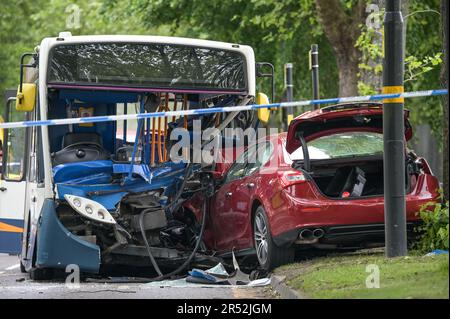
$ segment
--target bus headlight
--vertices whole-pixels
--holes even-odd
[[[82,216],[97,222],[109,224],[113,225],[117,223],[112,216],[104,206],[97,202],[83,197],[65,194],[64,197],[71,207],[78,213]]]

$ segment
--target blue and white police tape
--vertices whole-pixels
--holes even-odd
[[[411,98],[431,96],[444,95],[448,94],[448,91],[444,89],[434,90],[408,92],[402,93],[382,94],[336,98],[276,103],[261,105],[253,104],[249,105],[222,107],[215,107],[203,109],[197,109],[173,111],[131,114],[104,116],[58,119],[34,121],[28,121],[0,123],[0,128],[15,128],[24,127],[43,126],[60,125],[102,122],[139,119],[179,116],[200,115],[216,113],[236,112],[254,110],[265,108],[279,108],[305,106],[312,105],[333,104],[355,102],[376,101],[385,99],[400,98]]]

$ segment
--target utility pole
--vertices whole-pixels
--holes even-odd
[[[441,20],[443,35],[444,66],[441,71],[441,80],[443,87],[448,90],[449,86],[449,81],[448,77],[449,71],[449,56],[448,52],[449,48],[449,4],[448,0],[441,0]],[[448,151],[449,139],[449,98],[448,94],[444,96],[444,117],[443,140],[444,147],[443,152],[443,175],[444,195],[445,199],[449,200],[449,155]]]
[[[407,253],[406,214],[405,191],[405,165],[404,124],[404,98],[390,98],[384,100],[383,113],[384,170],[384,198],[386,257],[405,256]],[[386,0],[386,10],[384,20],[384,43],[383,86],[383,94],[404,93],[404,85],[403,24],[403,19],[401,11],[401,0]]]
[[[309,64],[312,76],[312,83],[313,99],[315,100],[320,99],[319,90],[319,70],[318,49],[318,45],[316,44],[311,44],[311,49],[309,53]],[[313,108],[317,109],[321,107],[317,103]]]
[[[285,71],[284,73],[285,75],[286,100],[286,102],[292,102],[293,100],[293,64],[291,63],[286,63],[284,67]],[[293,107],[288,107],[287,110],[287,115],[286,130],[293,118]]]

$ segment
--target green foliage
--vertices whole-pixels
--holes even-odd
[[[445,204],[437,203],[430,203],[423,206],[419,213],[423,221],[423,225],[418,228],[421,234],[420,240],[417,244],[418,250],[424,253],[437,249],[449,250],[449,204],[448,200]]]
[[[289,62],[294,64],[294,99],[299,100],[312,98],[311,74],[309,69],[308,54],[311,44],[315,43],[319,44],[320,58],[320,80],[323,84],[320,88],[321,96],[336,96],[338,92],[338,72],[333,50],[328,42],[316,17],[314,0],[287,0],[283,1],[267,0],[211,0],[207,1],[199,0],[130,0],[124,14],[132,14],[141,18],[143,26],[163,28],[169,31],[171,35],[246,44],[254,48],[257,61],[274,63],[276,74],[276,100],[281,101],[285,89],[283,75],[284,64]],[[259,80],[257,84],[257,89],[266,93],[271,92],[269,80]],[[106,9],[115,8],[121,1],[107,0],[103,3]],[[279,117],[282,112],[278,112],[273,118]],[[298,109],[297,115],[305,109]],[[271,125],[280,125],[279,121]]]
[[[409,7],[409,14],[403,17],[407,24],[405,71],[405,91],[424,90],[439,88],[441,87],[440,78],[441,65],[442,61],[441,57],[441,53],[443,49],[440,22],[440,0],[411,1]],[[444,117],[443,114],[443,104],[441,98],[424,98],[420,99],[409,99],[405,102],[405,106],[411,110],[411,121],[413,125],[424,124],[429,124],[434,135],[437,139],[440,148],[442,148],[442,130]],[[410,73],[410,67],[412,72],[412,77]]]
[[[282,100],[284,91],[283,66],[290,61],[294,66],[294,100],[311,99],[312,93],[311,77],[308,60],[310,45],[314,43],[319,44],[320,82],[320,97],[337,97],[339,90],[338,72],[335,54],[319,23],[314,0],[208,0],[129,0],[125,1],[113,0],[37,0],[33,1],[19,0],[0,0],[1,9],[0,14],[0,97],[6,88],[16,88],[18,81],[18,63],[21,53],[33,50],[45,36],[55,36],[61,31],[67,30],[68,11],[75,3],[81,9],[80,26],[69,29],[74,35],[87,34],[140,34],[181,36],[247,44],[254,48],[257,60],[274,63],[276,70],[276,101]],[[440,55],[442,48],[439,19],[439,0],[410,0],[409,16],[404,17],[408,27],[406,49],[407,62],[406,66],[407,76],[406,90],[429,89],[439,87]],[[360,69],[376,77],[381,76],[382,68],[380,60],[382,54],[380,44],[373,40],[379,35],[361,21],[362,33],[354,47],[362,53]],[[435,135],[440,138],[442,126],[442,104],[440,99],[422,99],[408,100],[406,106],[410,109],[413,125],[429,122]],[[380,90],[361,80],[357,87],[361,94],[371,94]],[[361,0],[341,0],[342,7],[347,14],[351,14],[355,6]],[[260,80],[257,89],[269,93],[271,88],[268,80]],[[299,108],[296,115],[309,108]],[[0,113],[4,105],[0,102]]]
[[[0,56],[0,114],[3,114],[5,89],[16,88],[19,81],[19,60],[22,53],[27,52],[32,52],[36,46],[40,44],[43,38],[57,36],[60,31],[71,31],[73,35],[92,34],[144,34],[152,29],[142,27],[142,23],[131,17],[124,19],[117,18],[126,6],[126,1],[122,1],[115,7],[105,12],[102,0],[82,0],[75,2],[80,10],[80,23],[69,27],[68,21],[74,5],[73,0],[36,0],[32,1],[20,0],[13,1],[5,0],[0,0],[0,41],[1,45]]]
[[[378,93],[372,86],[367,84],[362,81],[358,81],[358,90],[359,94],[364,95],[373,95]]]
[[[404,17],[407,28],[406,38],[405,67],[405,91],[425,90],[441,87],[439,76],[442,60],[442,42],[440,30],[439,6],[440,0],[432,0],[416,1],[410,0],[408,12]],[[362,72],[368,73],[375,77],[382,77],[382,61],[383,55],[381,37],[382,29],[376,30],[362,23],[361,28],[361,34],[354,47],[361,51],[360,78],[358,85],[358,90],[360,94],[366,95],[380,92],[380,88],[366,82],[361,78]],[[424,99],[410,99],[406,101],[406,107],[411,110],[411,121],[414,126],[420,124],[429,124],[434,135],[437,139],[440,147],[442,147],[442,127],[443,123],[442,108],[442,101],[438,98],[428,98]],[[378,14],[373,13],[373,19],[381,21],[385,11],[381,10]]]
[[[442,57],[442,52],[438,52],[431,56],[427,56],[422,59],[418,59],[417,57],[411,55],[405,59],[405,83],[416,79],[424,74],[429,72],[440,66],[442,62],[441,55]]]

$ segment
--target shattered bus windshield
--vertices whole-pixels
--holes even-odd
[[[239,52],[228,50],[168,44],[126,43],[89,43],[87,44],[65,44],[56,46],[51,50],[48,78],[48,84],[64,84],[98,86],[116,86],[185,89],[233,91],[246,91],[245,57]]]

